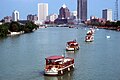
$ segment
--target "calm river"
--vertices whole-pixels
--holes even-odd
[[[94,38],[95,38],[94,42],[88,43],[84,42],[84,38],[86,34],[88,28],[80,28],[76,29],[76,28],[51,27],[50,28],[40,29],[32,33],[20,35],[21,36],[16,36],[8,37],[4,39],[0,39],[0,80],[120,80],[120,32],[108,30],[100,29],[101,30],[96,30],[95,33]],[[43,75],[44,72],[45,58],[46,57],[54,55],[63,55],[61,54],[65,54],[65,56],[73,57],[75,60],[75,67],[74,71],[69,72],[62,76],[54,76],[52,77]],[[76,39],[80,45],[80,50],[76,52],[65,52],[65,48],[66,44],[67,41],[74,40],[72,39]],[[110,36],[109,40],[108,38],[107,40],[106,36]]]

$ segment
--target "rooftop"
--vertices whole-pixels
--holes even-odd
[[[63,58],[63,56],[49,56],[51,57],[47,57],[46,59],[53,60],[55,60]]]
[[[65,8],[67,7],[64,3],[62,7]]]

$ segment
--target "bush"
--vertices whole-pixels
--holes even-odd
[[[20,30],[20,24],[17,22],[11,22],[10,25],[9,30],[12,32],[19,32]]]
[[[8,33],[8,26],[7,26],[3,24],[4,25],[0,25],[0,37],[6,37]]]

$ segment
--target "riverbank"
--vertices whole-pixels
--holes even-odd
[[[0,37],[5,37],[9,36],[18,35],[26,33],[29,33],[34,31],[38,29],[36,28],[40,28],[32,22],[28,21],[24,24],[21,24],[18,22],[4,23],[1,25],[0,26]]]
[[[110,30],[120,31],[120,27],[113,27],[101,26],[97,26],[97,28],[101,29],[105,29]]]
[[[101,29],[112,30],[116,31],[120,31],[120,27],[113,27],[101,26],[87,26],[89,27]]]
[[[90,28],[94,28],[103,29],[109,30],[120,31],[120,26],[116,27],[112,27],[104,26],[98,26],[86,25]]]
[[[17,35],[24,34],[24,31],[19,31],[21,32],[9,32],[11,33],[6,35],[8,36],[13,36]]]
[[[96,20],[92,20],[85,23],[87,26],[95,26],[97,28],[111,30],[120,31],[120,21],[119,20],[117,21],[103,21],[105,22]]]

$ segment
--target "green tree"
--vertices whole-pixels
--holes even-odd
[[[20,30],[20,24],[17,22],[11,22],[10,25],[9,30],[12,32],[19,32]]]
[[[110,27],[112,26],[112,22],[108,21],[106,21],[105,26]]]
[[[25,29],[23,30],[27,33],[34,31],[32,30],[34,29],[38,28],[37,27],[33,22],[29,21],[25,24]]]
[[[25,25],[20,25],[20,31],[24,31],[25,29]]]
[[[7,26],[3,24],[4,25],[0,25],[0,37],[6,37],[8,33],[8,26]]]
[[[117,21],[116,23],[117,27],[120,26],[120,21]]]

